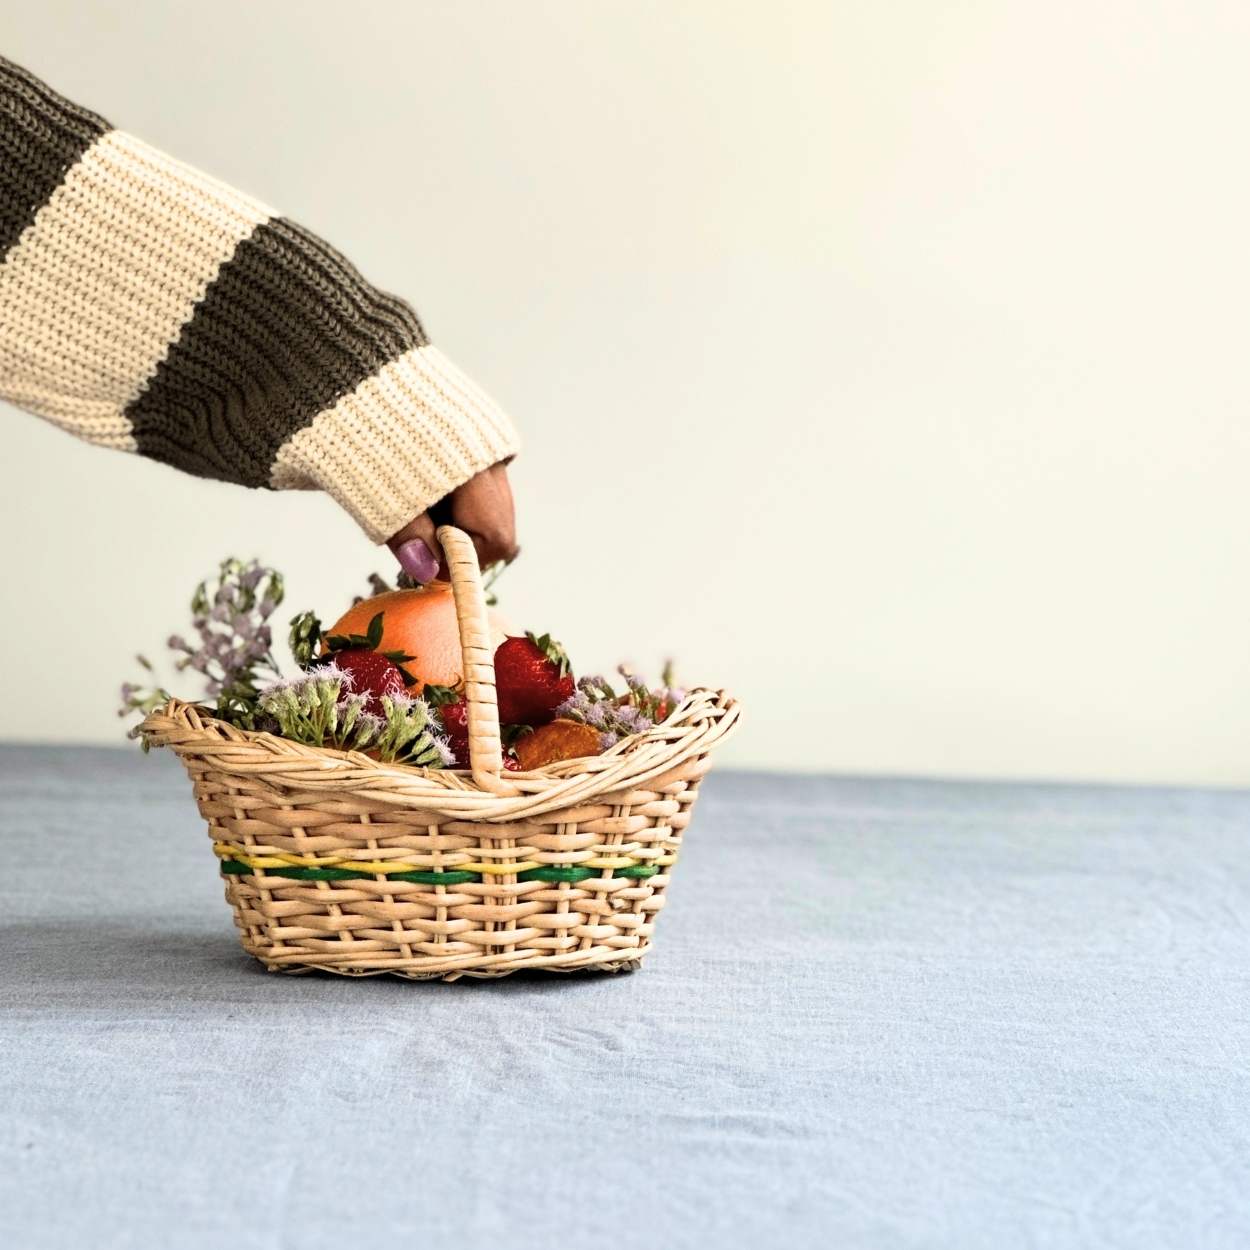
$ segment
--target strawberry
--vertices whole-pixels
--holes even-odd
[[[424,688],[424,699],[436,710],[458,767],[469,767],[467,708],[461,692],[451,687],[427,684]]]
[[[381,696],[395,696],[407,693],[403,673],[396,663],[380,652],[365,648],[341,649],[324,658],[334,663],[351,677],[351,691],[369,696],[364,710],[376,714],[382,714]]]
[[[382,715],[381,697],[403,694],[415,679],[402,666],[413,657],[397,651],[380,651],[383,632],[383,613],[377,613],[370,621],[366,634],[321,635],[319,622],[310,613],[292,622],[292,650],[302,667],[310,668],[333,662],[351,677],[353,691],[369,696],[365,711]],[[323,649],[317,657],[310,654],[319,642]],[[301,656],[307,654],[308,662],[301,662]]]
[[[467,715],[466,705],[462,702],[440,709],[445,734],[448,740],[448,744],[454,754],[457,766],[468,767],[470,762]]]
[[[381,646],[384,629],[384,613],[379,612],[371,618],[365,635],[355,634],[327,635],[320,639],[324,648],[320,656],[322,660],[336,657],[346,651],[363,650],[375,652],[390,661],[399,673],[406,688],[415,684],[415,678],[402,666],[416,657],[396,650],[382,651]],[[313,617],[313,624],[319,629],[319,624]],[[293,627],[302,619],[296,618]]]
[[[466,768],[470,766],[468,739],[467,709],[463,700],[438,706],[438,710],[449,745],[455,757],[456,766]],[[518,760],[512,755],[505,752],[503,759],[504,768],[514,772],[520,768]],[[431,688],[427,686],[427,698]]]
[[[559,705],[574,693],[574,682],[568,658],[562,647],[546,634],[540,637],[528,632],[524,637],[509,637],[498,647],[494,658],[500,722],[506,725],[541,726],[552,720]]]

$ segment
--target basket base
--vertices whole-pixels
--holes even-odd
[[[462,978],[497,979],[523,971],[555,973],[630,973],[638,969],[649,950],[649,944],[631,949],[627,954],[618,949],[597,949],[547,956],[528,954],[510,961],[504,956],[496,956],[492,961],[433,961],[426,959],[408,961],[401,958],[372,960],[361,955],[349,963],[340,956],[318,960],[315,955],[304,954],[277,960],[265,957],[269,952],[253,948],[245,941],[243,947],[270,972],[296,975],[319,972],[354,978],[392,976],[410,980],[439,980],[451,983]]]

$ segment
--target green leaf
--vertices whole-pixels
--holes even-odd
[[[384,613],[379,612],[370,621],[367,632],[367,645],[372,649],[377,650],[381,644],[383,632],[383,619]]]
[[[556,668],[560,676],[566,676],[572,671],[569,659],[562,645],[551,638],[550,634],[545,633],[540,637],[531,632],[527,632],[526,637]]]
[[[498,606],[498,597],[493,588],[495,583],[508,566],[506,561],[495,561],[482,570],[482,582],[486,605],[490,607]]]
[[[308,670],[316,653],[318,643],[321,638],[321,623],[313,612],[307,611],[292,618],[288,641],[293,658],[299,667]]]
[[[456,703],[460,701],[460,692],[458,688],[428,683],[423,687],[423,697],[427,703],[434,707],[439,707]]]
[[[501,725],[501,741],[504,746],[510,748],[523,737],[534,732],[533,727],[523,724]]]

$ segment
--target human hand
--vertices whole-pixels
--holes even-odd
[[[465,531],[473,541],[480,565],[484,567],[497,561],[510,561],[518,555],[513,497],[505,464],[499,463],[477,474],[405,526],[388,540],[388,545],[405,571],[417,582],[425,583],[445,574],[436,535],[438,524],[450,523]]]

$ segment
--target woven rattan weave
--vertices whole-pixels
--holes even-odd
[[[660,725],[619,743],[606,753],[526,773],[503,772],[491,643],[476,556],[468,536],[448,526],[439,531],[452,579],[464,657],[472,770],[430,770],[380,763],[364,755],[308,747],[273,735],[243,731],[211,717],[205,709],[175,700],[145,720],[148,741],[174,749],[191,777],[201,814],[206,818],[244,948],[273,970],[316,969],[351,975],[390,973],[416,978],[504,975],[522,968],[562,970],[631,967],[646,953],[711,751],[736,726],[738,705],[723,693],[695,689]]]

